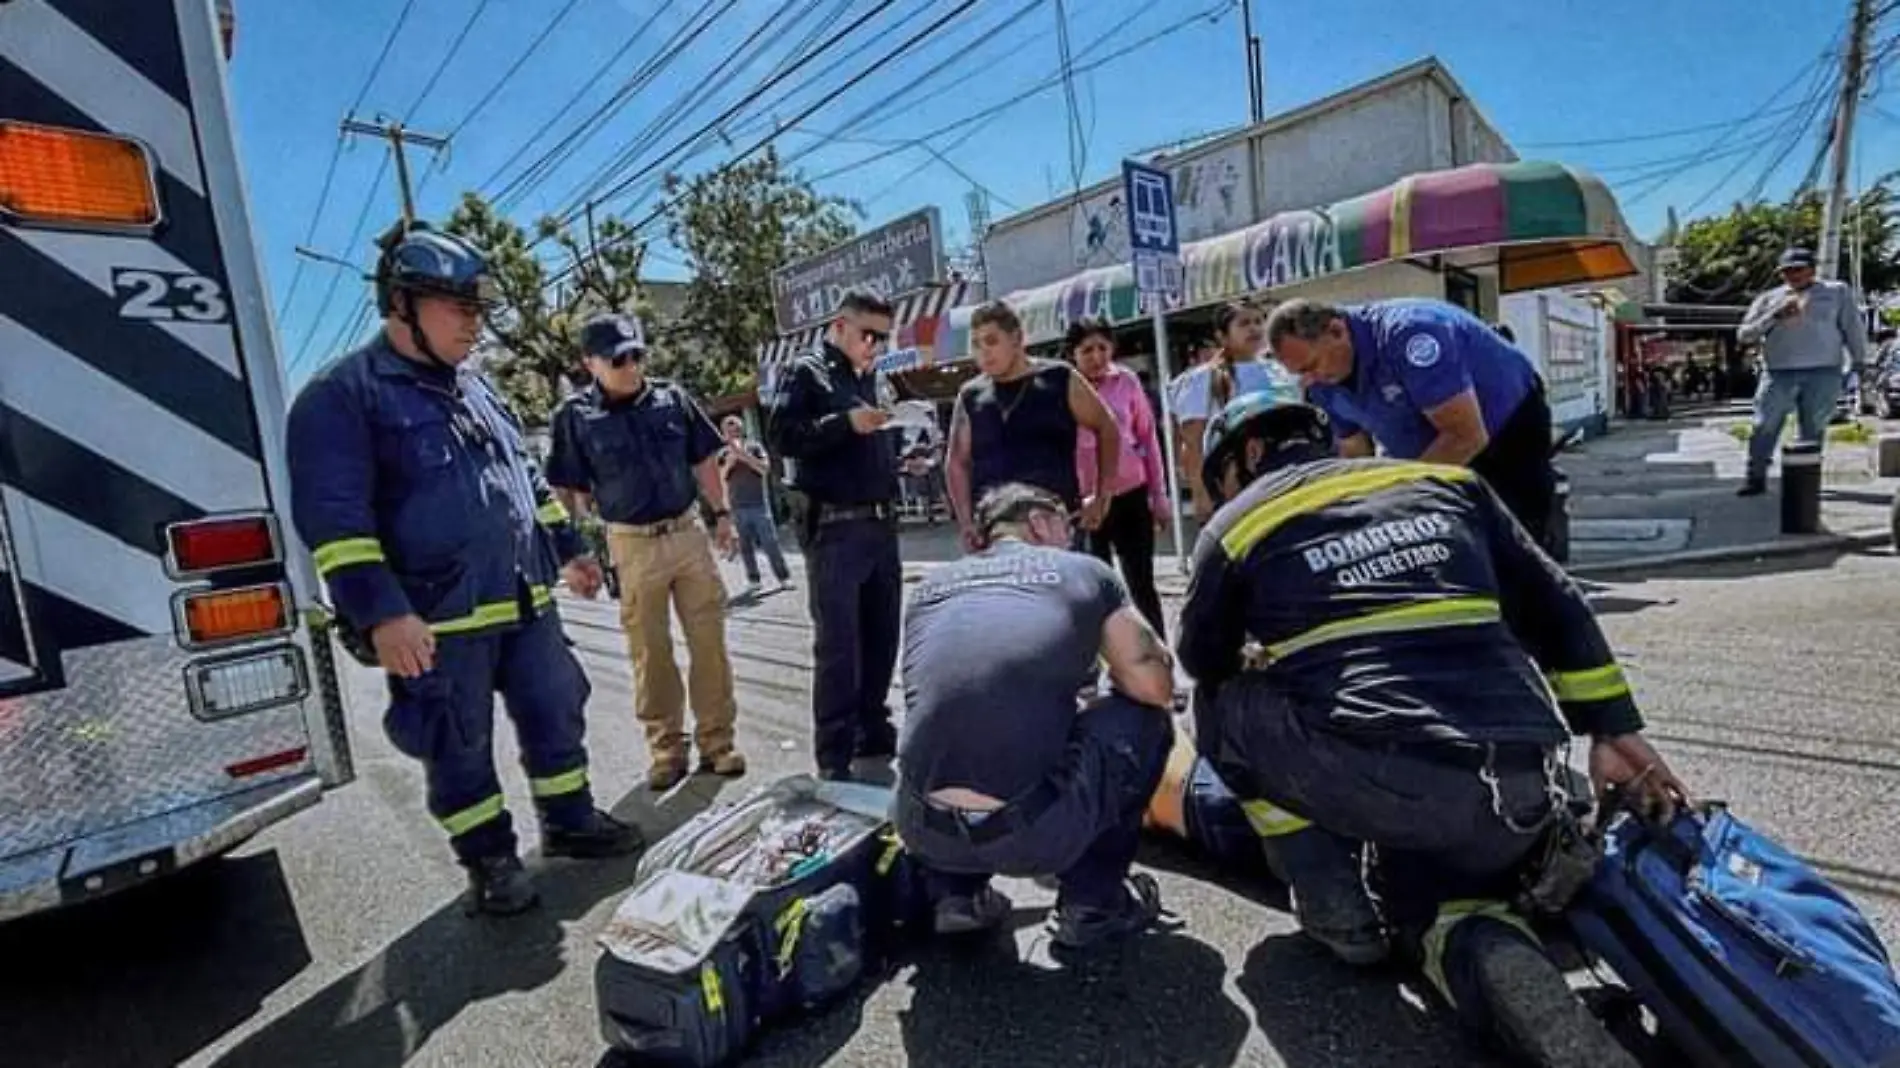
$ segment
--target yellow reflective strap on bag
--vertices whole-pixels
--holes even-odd
[[[903,851],[903,843],[894,830],[890,830],[883,835],[884,847],[875,865],[875,873],[881,877],[889,875]]]
[[[716,1014],[723,1012],[725,1006],[721,980],[711,962],[703,963],[700,973],[700,980],[704,1001],[709,1011]]]
[[[790,973],[805,918],[809,912],[806,898],[797,898],[781,910],[773,923],[780,939],[776,956],[779,978],[783,978]]]

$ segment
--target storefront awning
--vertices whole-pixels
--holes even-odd
[[[1409,176],[1386,188],[1327,207],[1285,212],[1243,229],[1188,244],[1182,248],[1183,293],[1167,305],[1170,312],[1202,307],[1386,262],[1444,256],[1460,264],[1495,271],[1503,293],[1607,281],[1638,273],[1624,245],[1631,238],[1611,193],[1598,177],[1548,161],[1471,165]],[[1023,319],[1030,345],[1059,340],[1071,320],[1100,316],[1116,324],[1130,323],[1148,314],[1138,297],[1129,265],[1087,271],[1060,282],[1005,296]],[[968,353],[967,314],[951,316],[948,350],[961,355]]]
[[[922,351],[936,346],[941,332],[939,327],[945,312],[981,296],[981,284],[964,280],[914,291],[894,303],[893,335],[888,352],[879,359],[880,371],[904,371],[927,361]],[[823,324],[781,336],[761,346],[759,353],[759,388],[762,396],[769,396],[777,374],[792,358],[815,349],[825,329]]]

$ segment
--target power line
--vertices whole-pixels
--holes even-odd
[[[786,77],[828,50],[857,27],[853,26],[832,35],[810,55],[783,71],[777,73],[736,102],[686,140],[688,144],[730,118]],[[605,191],[597,200],[604,201],[618,195],[644,176],[657,169],[687,146],[681,145],[667,152]],[[880,62],[888,62],[976,4],[977,0],[965,0],[904,44]],[[877,72],[877,66],[872,66],[855,75],[825,101]],[[894,4],[897,0],[881,0],[861,18],[860,25]],[[571,222],[577,213],[571,212],[561,217],[563,222]],[[800,120],[813,112],[813,108],[801,115]],[[750,150],[740,156],[750,155]]]
[[[1178,32],[1197,22],[1217,19],[1221,13],[1233,10],[1239,0],[1223,0],[1215,5],[1168,25],[1097,60],[1079,65],[1075,72],[1085,73],[1099,68],[1144,48]],[[943,135],[983,121],[1020,105],[1059,83],[1060,77],[1042,80],[1001,102],[917,136],[915,140],[932,141]],[[896,154],[904,149],[893,148],[857,160],[807,180],[814,184],[843,175]],[[1144,12],[1145,8],[1119,25],[1124,26]],[[1097,44],[1117,31],[1111,29]]]
[[[820,0],[788,0],[759,25],[710,72],[701,78],[693,90],[671,106],[664,108],[634,136],[624,150],[598,167],[557,201],[563,214],[586,204],[613,173],[627,166],[643,152],[678,127],[701,103],[722,91],[733,82],[738,74],[760,58],[775,42],[763,40],[766,34],[799,3],[803,2],[803,10],[790,21],[792,26],[817,10]]]
[[[1676,178],[1711,161],[1714,155],[1747,125],[1758,119],[1806,77],[1826,63],[1828,56],[1823,54],[1802,67],[1786,82],[1778,88],[1749,115],[1731,124],[1719,135],[1686,162],[1658,176],[1642,188],[1622,197],[1625,206],[1633,205],[1661,190]],[[1797,102],[1797,108],[1805,105],[1811,101]]]
[[[432,93],[482,14],[490,4],[491,0],[478,0],[478,2],[410,108],[404,112],[402,121],[406,124],[413,118]]]
[[[1772,116],[1785,114],[1802,107],[1801,101],[1742,117],[1654,132],[1584,140],[1525,142],[1519,145],[1524,148],[1570,148],[1610,146],[1671,139],[1692,134],[1726,129],[1738,125],[1748,125]]]
[[[346,114],[352,115],[362,107],[377,77],[385,64],[402,27],[414,6],[415,0],[406,0],[361,85]],[[345,142],[340,132],[326,167],[317,202],[306,230],[303,245],[313,244],[330,194]],[[304,260],[298,258],[284,297],[278,309],[279,320],[287,315],[307,265]]]
[[[554,120],[575,108],[583,97],[634,47],[661,15],[671,8],[677,0],[664,0],[661,4],[644,20],[622,44],[620,48],[583,81],[572,96],[554,112],[554,117],[540,127],[533,137],[525,139],[515,152],[486,179],[479,183],[478,188],[484,193],[543,137],[555,128]]]
[[[923,89],[944,70],[975,55],[967,49],[957,51],[922,74],[906,78],[905,83],[888,96],[845,121],[842,128],[848,130],[857,126],[868,116],[881,112],[888,113],[892,105],[907,96]],[[761,114],[750,119],[739,119],[729,130],[723,124],[714,131],[730,148],[732,141],[728,135],[775,122],[777,110],[824,80],[822,74],[807,79],[758,109]],[[974,35],[980,42],[1012,25],[1046,0],[1032,0],[1029,6]],[[879,28],[884,35],[892,35],[928,11],[932,0],[926,0],[923,5]],[[874,37],[857,45],[829,66],[854,70],[852,60],[878,45],[883,38]],[[665,175],[650,177],[641,189],[624,200],[629,205],[642,204],[661,189]],[[712,138],[705,135],[689,147],[682,163],[695,157]],[[1023,44],[990,61],[995,63],[1022,50]],[[778,133],[790,132],[790,123],[777,128]]]
[[[725,173],[772,142],[787,128],[795,126],[878,70],[882,65],[898,58],[976,4],[979,0],[963,0],[951,10],[901,43],[874,63],[812,104],[782,127],[754,143],[707,176]],[[622,241],[629,240],[662,215],[680,198],[675,199],[657,207],[630,226],[627,236]],[[571,268],[550,279],[547,284],[553,284],[572,272]]]
[[[498,208],[505,201],[509,208],[515,206],[553,175],[585,142],[598,134],[626,105],[635,93],[649,85],[660,73],[678,59],[698,37],[733,9],[737,0],[725,0],[722,6],[695,24],[691,18],[610,97],[556,145],[540,157],[495,196]]]
[[[483,110],[487,107],[549,38],[557,27],[578,7],[581,0],[567,0],[567,2],[501,76],[485,93],[451,128],[447,136],[452,141]]]

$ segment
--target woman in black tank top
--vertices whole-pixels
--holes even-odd
[[[974,505],[988,489],[1013,481],[1042,488],[1060,497],[1071,510],[1079,513],[1078,527],[1090,531],[1099,525],[1108,503],[1107,498],[1082,500],[1074,464],[1078,427],[1095,432],[1104,475],[1097,484],[1111,484],[1118,457],[1118,433],[1112,417],[1093,390],[1067,363],[1030,358],[1024,349],[1021,322],[1007,305],[995,302],[976,310],[970,323],[981,374],[961,387],[955,407],[946,475],[952,503],[967,548],[981,545],[973,524]]]

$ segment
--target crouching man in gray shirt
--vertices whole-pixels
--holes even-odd
[[[1864,323],[1853,290],[1841,282],[1817,279],[1814,254],[1805,248],[1790,248],[1781,255],[1779,266],[1784,284],[1764,292],[1753,301],[1737,331],[1741,342],[1762,344],[1764,371],[1754,399],[1754,425],[1750,440],[1746,480],[1738,495],[1755,496],[1765,492],[1766,474],[1784,423],[1791,412],[1797,416],[1800,438],[1822,444],[1844,382],[1843,351],[1856,373],[1864,368],[1867,343]]]
[[[1052,922],[1052,942],[1066,950],[1083,950],[1142,931],[1160,915],[1159,890],[1151,876],[1130,874],[1144,811],[1160,780],[1171,740],[1172,656],[1135,609],[1114,569],[1091,556],[1066,550],[1073,533],[1066,507],[1057,496],[1018,482],[991,489],[976,507],[976,521],[988,549],[933,570],[909,599],[902,653],[907,715],[899,744],[895,823],[907,847],[926,869],[935,901],[935,930],[947,935],[992,929],[1009,919],[1012,903],[988,884],[992,875],[1057,876],[1060,891]],[[1098,660],[1105,661],[1114,688],[1109,695],[1080,706],[1077,694],[1097,676]]]

